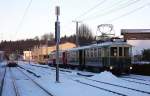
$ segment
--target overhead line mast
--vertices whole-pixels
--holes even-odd
[[[58,6],[56,6],[56,11],[55,9],[56,14],[55,12],[56,16],[55,29],[55,35],[56,49],[56,82],[59,83],[59,50],[60,36],[60,24],[59,19],[60,11],[60,7]]]
[[[76,21],[71,21],[76,23],[76,47],[79,47],[79,35],[78,32],[79,34],[78,29],[79,23],[81,23],[81,21],[80,21],[74,20]]]

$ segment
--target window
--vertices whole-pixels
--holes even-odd
[[[126,47],[124,49],[124,56],[129,56],[129,49],[130,48]]]
[[[92,58],[93,56],[93,49],[90,49],[90,53],[92,54],[90,54]]]
[[[101,56],[101,48],[98,48],[98,56]]]
[[[117,56],[117,47],[111,47],[111,56]]]
[[[87,48],[86,53],[86,57],[89,57],[89,53]]]
[[[94,48],[94,56],[97,57],[97,48]]]
[[[124,48],[120,47],[119,48],[119,56],[123,56],[122,52],[123,50],[122,49]]]

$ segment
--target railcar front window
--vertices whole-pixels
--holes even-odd
[[[117,47],[111,47],[111,56],[117,56]]]
[[[119,56],[123,56],[122,52],[123,50],[122,49],[124,48],[120,47],[119,48]]]
[[[126,47],[124,49],[124,56],[129,56],[129,49],[130,48]]]

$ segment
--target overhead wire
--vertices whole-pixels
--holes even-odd
[[[92,11],[96,8],[100,6],[108,0],[104,0],[100,2],[92,7],[86,11],[82,13],[82,14],[77,17],[76,18],[76,19],[82,17],[87,14],[91,11]]]
[[[129,2],[125,2],[127,3],[121,4],[121,5],[111,9],[107,11],[102,13],[90,18],[91,17],[87,18],[84,18],[83,21],[86,20],[92,20],[100,17],[105,16],[114,12],[116,12],[120,10],[128,7],[134,4],[139,2],[140,1],[142,0],[138,0],[132,1],[132,0]],[[121,7],[120,8],[120,6],[121,6]]]
[[[24,21],[26,14],[27,14],[32,3],[32,0],[30,0],[26,8],[22,17],[16,30],[16,32],[14,38],[14,40],[17,36],[17,34],[21,27]]]
[[[119,16],[112,19],[106,22],[112,22],[121,18],[127,16],[136,12],[144,8],[145,7],[147,6],[145,5],[150,5],[150,3],[146,4],[145,4],[135,9],[125,13]]]
[[[110,9],[113,8],[114,6],[116,6],[116,5],[120,5],[121,3],[124,3],[124,1],[126,1],[126,0],[124,0],[124,1],[120,0],[119,1],[116,0],[117,2],[112,2],[112,5],[111,6],[110,5],[108,9]],[[98,11],[104,12],[105,9],[106,9],[106,6],[100,6],[100,8],[98,9]],[[88,12],[88,14],[91,13],[92,11],[94,11],[95,8],[94,8],[95,6],[89,9],[87,12]],[[81,15],[80,15],[80,18],[78,18],[79,19],[83,18],[86,14],[85,15],[81,17]],[[96,8],[99,7],[99,6],[96,6]],[[92,10],[92,8],[94,8],[93,10]],[[107,3],[105,3],[106,5]],[[101,3],[100,5],[102,5]],[[130,0],[129,0],[130,1]],[[104,4],[104,3],[103,3]],[[90,10],[91,9],[91,10]]]
[[[82,14],[77,17],[76,16],[76,20],[80,18],[84,18],[83,17],[91,12],[98,7],[101,6],[102,9],[104,9],[103,6],[100,5],[102,5],[108,0],[104,0],[99,3],[95,5],[86,11],[82,13]],[[117,4],[119,4],[123,2],[124,1],[120,0],[116,2],[115,2],[112,7],[116,5]],[[67,24],[70,25],[70,24],[71,23]],[[130,1],[131,0],[129,0],[129,1]],[[83,23],[83,22],[82,21],[82,23]]]

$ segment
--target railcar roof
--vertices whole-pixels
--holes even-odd
[[[75,48],[68,49],[68,51],[72,51],[86,49],[96,47],[105,47],[119,45],[124,45],[132,47],[130,46],[132,45],[130,45],[125,42],[106,42],[104,43],[94,44],[86,46],[79,47]]]

